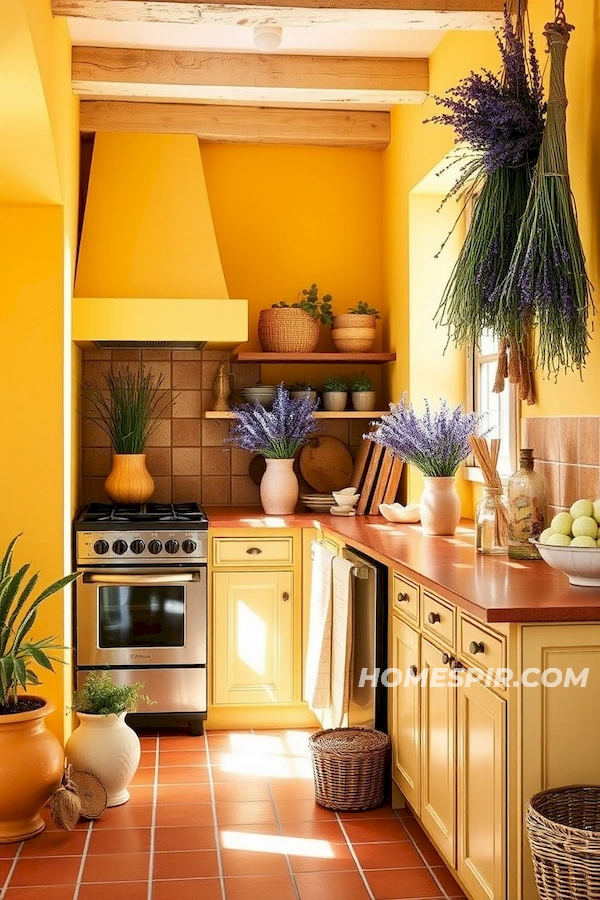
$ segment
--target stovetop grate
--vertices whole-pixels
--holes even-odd
[[[188,503],[165,504],[157,503],[135,504],[108,504],[93,502],[83,509],[77,521],[81,523],[130,523],[187,522],[199,524],[206,523],[207,519],[205,514],[201,507],[196,502]]]

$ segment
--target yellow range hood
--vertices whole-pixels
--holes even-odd
[[[77,265],[72,328],[73,339],[80,347],[192,349],[233,349],[248,340],[248,300],[230,299],[221,261],[198,140],[193,135],[99,134],[95,136]]]

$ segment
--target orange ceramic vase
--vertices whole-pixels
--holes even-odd
[[[43,830],[46,826],[39,812],[60,784],[64,767],[64,751],[58,739],[46,729],[45,718],[54,711],[54,706],[50,701],[28,695],[28,699],[42,699],[45,705],[32,711],[0,716],[0,843],[16,842],[32,837]]]
[[[145,503],[151,496],[154,490],[154,482],[146,467],[146,454],[114,454],[112,468],[105,482],[105,491],[112,502],[126,504],[138,504]]]

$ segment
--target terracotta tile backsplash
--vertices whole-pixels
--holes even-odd
[[[552,417],[526,418],[522,420],[522,447],[533,447],[536,461],[535,468],[547,479],[550,516],[569,507],[574,500],[583,497],[594,499],[600,495],[600,417],[590,416]]]
[[[82,379],[102,385],[104,372],[140,367],[164,376],[167,395],[178,394],[174,406],[166,411],[146,448],[148,468],[155,482],[155,491],[151,500],[158,502],[177,502],[196,501],[208,505],[256,505],[260,503],[258,487],[247,473],[252,454],[222,443],[231,426],[227,420],[203,419],[203,413],[213,408],[212,384],[219,362],[230,357],[223,351],[104,350],[83,351]],[[82,477],[81,502],[107,501],[103,485],[110,468],[112,456],[108,437],[94,421],[85,418],[82,427]],[[349,446],[353,455],[367,423],[363,420],[331,420],[323,423],[325,433],[337,437]],[[230,363],[235,389],[231,401],[240,402],[240,388],[258,383],[261,371],[257,365]],[[93,410],[83,406],[84,413],[93,414]]]

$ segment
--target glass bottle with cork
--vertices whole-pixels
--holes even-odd
[[[508,544],[508,557],[515,559],[541,559],[537,549],[530,541],[531,537],[537,541],[547,522],[547,491],[545,478],[534,470],[533,448],[522,448],[520,452],[520,468],[509,478],[507,490],[509,513]]]

